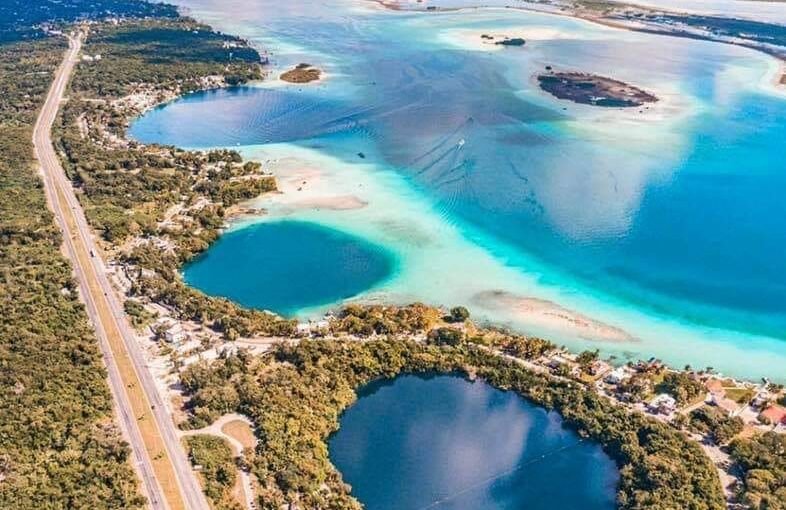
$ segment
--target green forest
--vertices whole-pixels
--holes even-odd
[[[337,429],[340,413],[356,400],[358,388],[378,378],[391,378],[403,373],[459,373],[469,377],[479,377],[498,388],[514,391],[535,403],[560,412],[569,426],[601,443],[622,470],[618,496],[619,508],[649,510],[724,510],[725,503],[715,468],[698,446],[671,427],[614,405],[578,383],[561,381],[530,372],[514,361],[507,360],[465,338],[456,346],[417,343],[394,334],[369,340],[303,340],[296,346],[279,345],[271,355],[261,358],[239,353],[211,363],[192,364],[181,377],[191,396],[189,406],[194,426],[201,426],[228,411],[238,411],[252,418],[257,427],[258,449],[247,461],[260,482],[259,501],[261,508],[273,510],[290,503],[302,508],[346,509],[361,508],[329,460],[325,439]],[[542,340],[535,339],[532,349],[518,347],[524,352],[540,353]],[[518,336],[518,344],[529,341]]]
[[[241,202],[275,189],[275,180],[234,151],[190,152],[163,146],[144,146],[124,140],[129,117],[140,112],[123,104],[123,98],[139,91],[181,93],[204,88],[206,76],[222,76],[222,84],[235,85],[263,77],[259,53],[244,42],[177,14],[172,6],[129,0],[69,0],[28,4],[11,0],[0,5],[0,183],[0,407],[0,509],[133,509],[143,505],[125,446],[112,422],[111,402],[102,361],[67,262],[58,249],[62,240],[49,212],[31,152],[32,125],[66,44],[63,38],[47,37],[37,24],[119,16],[131,19],[92,25],[83,53],[104,58],[79,64],[66,102],[54,130],[59,150],[89,220],[111,258],[137,267],[127,309],[142,315],[140,302],[153,301],[172,307],[179,318],[205,323],[229,339],[260,334],[294,337],[296,323],[205,295],[183,284],[177,271],[215,241],[232,210]],[[213,362],[191,365],[181,376],[189,395],[187,427],[199,428],[234,410],[254,419],[260,446],[240,459],[259,479],[258,499],[262,508],[273,510],[292,503],[300,508],[361,508],[329,460],[325,440],[338,426],[339,414],[356,400],[358,389],[371,381],[407,373],[458,373],[519,394],[536,404],[559,411],[569,426],[598,442],[620,467],[619,508],[645,510],[712,510],[726,508],[715,467],[697,446],[676,429],[614,405],[579,383],[535,374],[492,350],[522,359],[535,359],[554,347],[549,341],[465,325],[468,310],[456,308],[446,317],[424,304],[406,307],[348,306],[331,323],[329,333],[355,340],[302,340],[296,345],[278,345],[268,356],[252,357],[241,351]],[[753,509],[784,509],[784,437],[769,435],[731,442],[730,452],[745,474],[741,497]],[[196,435],[184,441],[192,463],[200,465],[207,493],[216,508],[236,508],[229,492],[236,481],[235,460],[224,441]],[[709,431],[720,443],[732,436],[739,423],[715,415],[695,413],[689,417],[693,429]],[[665,378],[661,386],[684,402],[693,401],[703,390],[677,375]],[[168,248],[128,240],[154,238],[167,240]],[[177,224],[164,222],[178,208]]]
[[[173,5],[161,3],[151,3],[139,0],[3,0],[0,4],[0,42],[37,39],[46,37],[41,24],[52,24],[60,26],[80,20],[94,20],[112,17],[178,17],[177,10]]]
[[[65,40],[55,38],[0,44],[0,410],[0,508],[20,510],[61,509],[134,509],[143,505],[129,460],[130,450],[124,445],[112,420],[112,404],[97,343],[78,296],[70,265],[59,250],[62,240],[49,211],[32,152],[32,128],[38,111],[65,49]]]
[[[153,94],[164,92],[178,94],[204,87],[203,77],[221,76],[226,84],[237,84],[262,77],[260,54],[243,41],[217,32],[186,17],[136,20],[93,26],[82,50],[89,55],[108,55],[100,61],[80,62],[71,85],[71,97],[55,128],[57,142],[64,156],[63,163],[77,190],[89,223],[104,238],[110,257],[145,271],[134,283],[131,296],[172,306],[180,318],[206,323],[228,338],[257,333],[290,335],[295,324],[265,312],[243,309],[225,299],[211,298],[183,284],[178,272],[180,267],[214,242],[225,223],[228,210],[239,203],[275,189],[275,179],[264,174],[259,163],[244,162],[237,152],[220,150],[204,153],[179,150],[173,147],[112,142],[124,138],[129,118],[139,111],[118,105],[115,101],[143,89]],[[123,248],[129,239],[151,236],[168,240],[173,250],[164,250],[152,243],[135,243],[132,249]],[[177,221],[161,226],[169,209],[180,208]]]
[[[744,483],[739,496],[743,504],[754,510],[786,510],[786,435],[773,432],[768,432],[760,436],[747,439],[735,439],[730,446],[730,453],[732,458],[742,470]]]

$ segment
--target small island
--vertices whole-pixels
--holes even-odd
[[[566,99],[578,103],[606,107],[635,107],[658,101],[657,97],[643,90],[620,81],[605,77],[579,72],[548,72],[537,76],[540,87],[545,91],[560,99]]]
[[[320,69],[314,67],[307,63],[300,63],[294,68],[281,74],[280,79],[290,83],[306,83],[318,80],[320,79],[322,72]]]
[[[482,34],[480,37],[486,42],[501,46],[524,46],[526,42],[523,38],[519,37],[515,37],[511,38],[506,36],[499,36],[502,38],[500,40],[496,40],[498,37],[486,34]]]

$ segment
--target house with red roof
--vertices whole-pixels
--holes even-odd
[[[759,415],[759,420],[765,423],[776,425],[780,424],[782,425],[786,425],[786,408],[782,406],[778,405],[773,405],[763,410]]]

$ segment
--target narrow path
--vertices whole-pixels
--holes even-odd
[[[224,425],[233,421],[241,421],[247,424],[253,431],[254,426],[253,422],[243,415],[235,413],[230,413],[222,416],[209,426],[194,430],[180,431],[181,436],[188,436],[208,434],[223,438],[229,443],[234,452],[237,456],[241,455],[244,448],[243,444],[235,438],[223,431]],[[256,506],[252,478],[252,474],[242,469],[238,469],[239,477],[241,482],[246,508],[249,510],[255,510]]]
[[[39,162],[48,203],[63,234],[65,252],[71,261],[89,317],[95,329],[108,371],[109,381],[118,421],[132,450],[135,463],[151,508],[158,510],[209,510],[209,506],[178,440],[173,423],[157,390],[135,337],[126,319],[118,298],[107,277],[106,270],[81,207],[67,178],[53,146],[50,132],[78,57],[84,35],[81,31],[76,37],[69,38],[69,48],[51,86],[34,128],[33,139],[35,155]]]

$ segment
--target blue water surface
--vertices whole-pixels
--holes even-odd
[[[226,233],[205,253],[187,266],[184,271],[185,281],[211,295],[229,298],[245,306],[289,315],[300,309],[349,298],[378,284],[394,272],[395,262],[392,256],[383,250],[364,241],[334,230],[303,222],[283,221],[274,223],[259,223]]]
[[[309,0],[271,9],[271,0],[182,0],[211,22],[240,33],[287,62],[309,61],[327,69],[328,79],[312,86],[256,86],[193,94],[144,115],[129,130],[135,139],[191,147],[237,147],[287,143],[316,150],[332,158],[397,174],[432,203],[440,217],[504,263],[569,296],[590,296],[596,309],[604,304],[664,323],[686,325],[696,337],[733,342],[739,355],[749,347],[746,336],[767,340],[754,348],[786,356],[786,179],[786,100],[755,85],[767,68],[755,52],[720,44],[615,31],[567,18],[499,9],[430,14],[392,13],[352,0]],[[547,65],[615,77],[646,89],[671,91],[672,110],[649,117],[642,111],[641,122],[561,101],[540,92],[532,77]],[[565,36],[528,41],[524,47],[493,51],[468,50],[441,37],[454,28],[502,34],[519,29],[554,29]],[[673,338],[646,338],[648,350],[634,355],[647,357],[664,340],[662,356],[681,346],[678,362],[700,363],[707,344],[692,351],[676,333]],[[646,337],[635,317],[612,323],[636,337]],[[760,374],[761,357],[749,360],[744,372]],[[713,362],[732,372],[737,362],[730,358]],[[774,377],[783,372],[775,362],[762,371]],[[424,299],[414,281],[408,291],[416,299]],[[456,280],[477,277],[469,273],[458,275]],[[478,36],[467,32],[459,42]],[[594,309],[578,309],[592,317]]]
[[[352,488],[352,493],[369,510],[520,510],[551,510],[560,509],[609,510],[614,508],[618,472],[612,460],[595,444],[583,441],[573,432],[564,428],[558,415],[530,404],[512,392],[503,392],[481,382],[470,382],[458,377],[438,376],[432,378],[402,376],[392,381],[376,382],[363,389],[358,402],[343,414],[339,431],[328,441],[330,458]]]
[[[547,128],[558,123],[564,114],[522,101],[506,91],[503,77],[444,81],[428,74],[432,65],[453,63],[453,73],[470,66],[463,54],[422,57],[419,68],[424,76],[413,85],[399,65],[393,74],[377,72],[385,100],[376,103],[360,97],[357,104],[285,90],[241,88],[195,94],[144,117],[133,125],[132,134],[139,139],[191,147],[286,142],[299,142],[357,162],[357,151],[380,155],[383,164],[394,166],[439,201],[445,214],[459,219],[516,249],[574,276],[585,284],[633,303],[702,323],[783,338],[786,327],[786,202],[780,197],[786,188],[786,169],[782,152],[786,126],[786,102],[762,96],[746,95],[722,112],[704,114],[686,127],[690,147],[675,164],[668,158],[661,170],[655,155],[641,155],[578,140]],[[621,200],[614,188],[625,173],[638,171],[624,163],[643,159],[670,176],[643,189],[639,205],[621,226],[587,222],[595,214],[602,214],[609,200]],[[575,229],[556,224],[549,214],[560,215],[560,222],[575,222]],[[503,89],[489,98],[478,93],[496,87]],[[584,207],[569,208],[579,199]],[[575,195],[585,185],[586,193]]]

